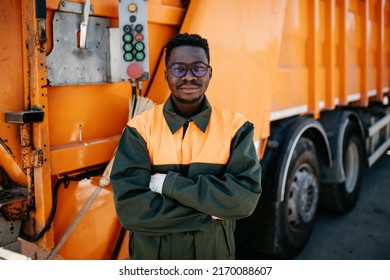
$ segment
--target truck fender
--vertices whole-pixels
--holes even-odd
[[[303,135],[311,139],[315,145],[318,153],[321,170],[326,170],[332,165],[331,152],[324,128],[319,122],[309,117],[298,117],[293,119],[294,121],[290,122],[288,129],[284,134],[285,141],[281,149],[279,160],[277,167],[280,169],[275,173],[280,175],[276,181],[279,188],[277,191],[277,202],[283,202],[284,198],[287,175],[288,167],[290,164],[292,156],[298,141]]]
[[[345,131],[347,126],[349,122],[353,121],[358,125],[361,139],[364,139],[364,129],[359,117],[355,112],[347,110],[338,110],[334,111],[329,111],[321,113],[319,121],[325,129],[331,152],[332,156],[332,164],[329,168],[322,170],[322,182],[327,184],[330,183],[341,183],[345,181],[345,175],[343,165],[343,140],[345,135]]]

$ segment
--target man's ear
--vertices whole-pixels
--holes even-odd
[[[167,70],[164,70],[164,77],[165,81],[168,81],[167,72]]]
[[[212,77],[212,69],[210,66],[209,73],[209,79],[213,78]]]

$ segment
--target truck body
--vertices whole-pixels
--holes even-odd
[[[164,79],[164,45],[177,32],[197,33],[209,40],[213,76],[206,94],[212,103],[241,113],[256,125],[254,140],[263,169],[262,180],[263,193],[255,211],[250,217],[237,221],[236,240],[238,250],[255,252],[278,258],[291,258],[300,251],[309,238],[320,208],[344,214],[352,209],[357,200],[364,167],[370,167],[390,146],[390,110],[388,104],[390,80],[390,0],[239,0],[147,0],[58,0],[10,1],[2,0],[0,4],[0,64],[2,70],[0,82],[0,247],[18,243],[20,253],[34,259],[128,259],[128,232],[122,228],[116,217],[109,177],[109,166],[122,131],[136,105],[139,111],[147,109],[140,101],[163,103],[169,95],[169,89]],[[144,43],[140,53],[125,50],[126,34],[143,35],[133,40]],[[123,23],[130,17],[130,28],[142,26],[142,30],[128,31]]]

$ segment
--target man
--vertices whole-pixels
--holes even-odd
[[[208,42],[197,34],[177,34],[166,46],[166,65],[165,78],[172,93],[166,102],[136,116],[128,122],[118,146],[111,174],[111,178],[117,214],[122,225],[131,232],[130,243],[130,253],[133,259],[235,259],[234,229],[236,219],[247,217],[254,211],[261,192],[260,180],[261,170],[253,142],[253,125],[241,115],[215,107],[210,105],[205,95],[212,73]]]

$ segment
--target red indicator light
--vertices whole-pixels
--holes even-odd
[[[139,42],[143,41],[144,37],[143,38],[143,34],[139,33],[138,32],[135,36],[135,40]]]

